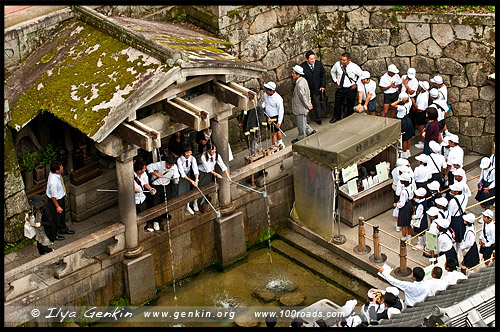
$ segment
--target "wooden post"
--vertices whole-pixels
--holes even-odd
[[[367,245],[366,247],[365,238],[364,217],[360,216],[359,218],[358,227],[358,245],[353,248],[354,252],[358,254],[365,254],[370,252],[371,248]]]
[[[404,237],[400,239],[400,266],[394,270],[394,273],[399,276],[407,276],[411,274],[411,270],[407,265],[407,254],[406,237]]]
[[[369,257],[370,261],[379,263],[384,262],[385,262],[387,258],[386,255],[382,254],[381,252],[380,241],[380,237],[379,226],[375,225],[373,227],[373,236],[374,254]]]

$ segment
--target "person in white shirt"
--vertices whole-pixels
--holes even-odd
[[[215,144],[211,143],[207,144],[207,149],[200,158],[201,163],[198,167],[199,171],[199,186],[202,186],[211,182],[214,181],[214,177],[218,179],[223,177],[215,171],[215,166],[218,165],[224,173],[228,182],[232,181],[231,180],[228,170],[226,166],[223,161],[222,157],[217,152],[217,148]],[[202,198],[200,204],[195,204],[198,206],[203,204],[206,199]]]
[[[396,108],[397,112],[397,118],[402,120],[401,121],[402,143],[402,150],[401,156],[404,158],[410,158],[410,140],[414,135],[414,128],[411,120],[409,116],[412,104],[410,99],[407,93],[400,93],[397,100],[391,104],[391,108]]]
[[[437,75],[430,79],[431,84],[432,82],[433,84],[433,88],[436,88],[438,91],[439,95],[438,99],[443,100],[447,105],[447,88],[444,84],[442,77],[438,75]]]
[[[429,296],[433,296],[435,295],[437,291],[441,291],[446,289],[448,287],[448,283],[442,279],[441,280],[442,272],[442,268],[438,266],[435,266],[431,271],[431,278],[423,281],[423,283],[427,285],[429,287],[430,291]]]
[[[429,167],[427,166],[429,162],[429,157],[425,154],[421,154],[417,156],[416,155],[415,159],[418,163],[420,165],[416,167],[414,171],[414,178],[416,185],[417,188],[426,188],[428,182],[431,178],[431,173]]]
[[[269,128],[271,132],[271,143],[285,146],[282,141],[282,135],[280,131],[281,125],[283,120],[284,114],[283,98],[276,92],[276,84],[270,81],[263,85],[265,89],[264,100],[262,106],[269,123]]]
[[[491,258],[492,253],[495,248],[495,223],[492,222],[494,213],[489,209],[487,209],[482,212],[483,223],[483,227],[481,232],[479,236],[479,241],[480,251],[485,261]],[[485,265],[489,265],[488,261]]]
[[[351,57],[349,53],[343,53],[340,60],[333,65],[331,72],[332,79],[336,86],[334,114],[329,123],[334,123],[342,118],[342,107],[345,99],[346,101],[346,116],[352,115],[354,111],[353,109],[357,93],[357,84],[362,72],[361,68],[356,64],[351,61]]]
[[[198,188],[199,176],[199,172],[197,163],[196,159],[192,155],[192,150],[191,146],[187,145],[184,148],[184,154],[177,159],[177,164],[180,176],[178,191],[178,195],[181,195],[191,190],[193,186]],[[190,203],[187,203],[186,211],[193,215],[195,211],[199,211],[196,198],[193,202],[193,210],[190,206]]]
[[[360,104],[369,115],[375,115],[376,107],[376,83],[370,79],[370,72],[366,71],[362,71],[358,85],[358,108]]]
[[[452,258],[457,260],[457,253],[453,245],[453,236],[450,232],[447,226],[448,225],[448,221],[442,218],[437,218],[435,221],[437,225],[438,234],[437,235],[437,256],[445,255],[447,259]],[[434,251],[432,250],[430,252],[434,257]]]
[[[448,110],[448,106],[444,100],[440,99],[439,98],[439,93],[437,89],[434,88],[430,90],[429,95],[432,102],[429,106],[437,109],[438,113],[437,122],[438,120],[440,133],[441,133],[445,132],[447,135],[447,131],[445,119],[447,115]]]
[[[388,66],[388,71],[380,78],[379,85],[384,94],[384,103],[383,110],[381,116],[385,117],[389,109],[390,105],[398,99],[399,89],[402,83],[401,77],[398,75],[399,71],[393,63]],[[391,110],[391,118],[395,118],[396,114],[396,108],[392,107]]]
[[[442,175],[442,172],[447,169],[447,165],[444,157],[440,153],[440,144],[432,140],[429,144],[430,150],[433,152],[429,156],[429,161],[427,165],[429,167],[431,174],[431,179],[428,181],[438,181],[442,187],[444,183],[444,179]]]
[[[418,93],[414,105],[414,109],[416,109],[415,120],[415,125],[421,134],[423,133],[427,121],[426,116],[426,111],[428,107],[429,95],[429,83],[426,81],[418,81]],[[424,147],[424,143],[425,137],[421,135],[421,141],[414,146],[422,150]]]
[[[491,162],[491,158],[483,157],[480,164],[481,172],[480,177],[478,183],[478,190],[475,199],[479,202],[483,202],[480,204],[483,209],[488,209],[494,203],[495,191],[495,169]]]
[[[428,223],[426,211],[427,206],[427,202],[425,198],[426,194],[426,189],[422,187],[415,190],[415,211],[412,217],[412,221],[413,229],[414,234],[419,234],[425,231],[428,227]],[[412,249],[416,250],[416,248],[423,249],[425,244],[425,233],[418,236],[418,243],[416,247],[412,247]],[[417,221],[420,220],[418,225],[415,224],[415,220]]]
[[[411,234],[412,230],[410,225],[413,212],[413,208],[412,201],[414,194],[414,190],[410,183],[410,174],[406,172],[399,175],[399,180],[403,186],[401,190],[398,202],[393,205],[398,209],[398,213],[397,226],[401,228],[403,237],[407,237],[407,241],[411,238]]]
[[[463,218],[466,229],[464,235],[464,237],[459,249],[462,253],[463,258],[462,265],[467,268],[471,268],[479,264],[480,260],[478,247],[476,243],[476,233],[474,225],[475,220],[475,216],[473,213],[469,213],[465,215],[464,214]]]
[[[74,234],[76,231],[68,229],[66,224],[65,209],[65,199],[67,196],[67,192],[64,183],[63,177],[64,169],[62,163],[56,160],[52,162],[50,169],[51,171],[48,177],[47,182],[46,194],[49,200],[47,210],[52,218],[57,231],[60,234]],[[65,237],[61,235],[57,235],[56,239],[61,241]]]
[[[425,273],[421,267],[417,267],[413,268],[411,278],[415,281],[411,282],[398,280],[390,275],[390,271],[385,270],[382,266],[381,268],[380,266],[378,274],[384,278],[388,282],[392,285],[400,289],[404,292],[405,298],[405,303],[407,307],[412,307],[419,302],[423,302],[425,298],[429,295],[430,290],[428,286],[423,281]]]
[[[439,197],[435,199],[435,203],[439,213],[440,218],[443,219],[446,224],[444,227],[447,229],[449,227],[450,223],[450,213],[447,207],[448,205],[448,200],[444,197]]]
[[[177,196],[176,188],[173,186],[178,184],[180,176],[176,162],[175,157],[171,155],[162,155],[160,161],[147,165],[146,170],[151,176],[151,186],[156,189],[157,193],[154,197],[153,205],[156,205],[160,203],[165,202],[165,198],[170,199]]]
[[[461,168],[457,169],[454,173],[454,179],[455,179],[454,183],[462,186],[462,193],[466,195],[467,197],[471,197],[471,192],[469,187],[467,183],[467,179],[465,171]]]
[[[439,214],[439,210],[436,206],[432,206],[426,211],[427,217],[428,215],[429,232],[430,232],[437,235],[438,234],[438,230],[437,219],[441,218]],[[424,238],[424,246],[425,244],[425,236]]]
[[[452,198],[450,200],[448,205],[448,209],[450,218],[450,224],[449,228],[451,228],[455,235],[455,246],[457,253],[461,254],[459,248],[462,241],[464,237],[465,231],[465,225],[463,220],[463,216],[466,211],[468,200],[467,196],[462,193],[462,186],[455,183],[449,187]]]
[[[141,159],[139,159],[134,162],[134,189],[135,195],[136,213],[144,212],[147,208],[146,197],[144,193],[145,189],[149,190],[150,194],[154,195],[156,192],[156,190],[150,186],[147,174],[146,173],[146,163]]]
[[[447,163],[447,167],[444,179],[448,181],[448,185],[452,185],[454,181],[454,177],[453,173],[456,169],[453,165],[452,161],[456,162],[463,165],[464,152],[462,148],[458,145],[459,140],[458,135],[450,134],[449,137],[449,145],[450,147],[448,155]]]
[[[441,145],[441,149],[440,153],[444,156],[446,160],[448,160],[449,150],[450,150],[449,141],[450,136],[448,135],[442,139]]]
[[[465,275],[461,272],[457,271],[458,263],[458,261],[454,258],[447,258],[446,262],[445,263],[445,268],[447,272],[442,279],[450,285],[452,285],[456,284],[458,280],[463,279],[467,279],[467,276]]]
[[[443,196],[440,192],[440,185],[438,181],[430,181],[427,185],[428,193],[426,198],[427,200],[427,208],[434,207],[436,206],[435,201],[438,198]]]

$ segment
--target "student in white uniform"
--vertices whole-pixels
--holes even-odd
[[[146,198],[144,193],[145,189],[149,190],[150,194],[154,196],[156,192],[156,190],[150,186],[147,174],[146,173],[146,163],[141,159],[139,159],[134,162],[134,186],[135,196],[136,212],[139,213],[147,209]]]
[[[405,301],[406,307],[412,307],[419,302],[423,302],[425,298],[430,293],[429,287],[423,283],[423,279],[425,275],[424,271],[421,267],[417,267],[413,268],[411,278],[415,281],[411,282],[398,280],[390,275],[390,271],[385,270],[383,267],[379,267],[378,275],[379,275],[392,285],[400,289],[404,292],[405,297]]]
[[[214,181],[214,177],[220,179],[223,177],[215,171],[215,166],[218,165],[224,173],[228,182],[232,181],[231,180],[228,170],[226,166],[223,161],[222,157],[217,152],[217,148],[214,143],[207,144],[207,149],[202,155],[200,159],[201,163],[198,167],[199,171],[199,176],[200,180],[199,182],[199,186],[202,186],[211,182]],[[200,204],[198,204],[196,199],[196,206],[203,204],[206,199],[202,198]]]
[[[475,199],[479,202],[483,202],[480,204],[483,209],[489,209],[490,206],[494,204],[495,198],[487,199],[495,196],[495,169],[491,162],[490,158],[484,157],[481,161],[480,165],[481,171],[480,177],[478,183],[478,190]]]
[[[427,184],[428,193],[426,198],[427,200],[427,208],[434,207],[436,206],[435,201],[438,198],[443,196],[440,192],[440,185],[438,181],[433,181]]]
[[[443,279],[445,281],[450,285],[452,285],[456,284],[458,280],[463,279],[467,279],[467,276],[465,275],[461,272],[457,271],[458,263],[458,261],[454,258],[447,258],[445,265],[445,268],[447,272],[444,276]]]
[[[433,296],[435,295],[437,291],[441,291],[446,289],[448,287],[448,283],[442,279],[441,280],[442,272],[442,268],[438,266],[435,266],[431,271],[431,278],[423,281],[429,288],[430,290],[429,296]]]
[[[385,117],[390,107],[390,105],[398,99],[399,89],[402,83],[401,77],[398,75],[399,71],[397,67],[393,64],[390,64],[386,73],[380,78],[379,85],[384,94],[384,103],[383,110],[381,116]],[[396,114],[396,109],[391,107],[391,118],[395,118]]]
[[[427,122],[426,115],[426,111],[428,107],[429,95],[429,83],[426,81],[419,81],[418,83],[419,87],[417,96],[415,100],[414,109],[416,109],[415,120],[415,127],[419,130],[421,134],[424,132],[424,129]],[[414,146],[422,150],[424,147],[425,136],[421,135],[421,139],[422,140],[418,143]]]
[[[149,164],[146,168],[151,177],[151,181],[152,187],[157,190],[157,195],[154,196],[154,206],[165,201],[165,191],[168,200],[178,195],[174,189],[174,184],[178,184],[180,176],[176,162],[175,157],[171,155],[161,155],[161,161]]]
[[[442,171],[446,170],[447,166],[445,159],[440,153],[440,144],[434,141],[429,142],[429,146],[432,152],[429,156],[428,166],[431,172],[431,179],[428,181],[438,181],[443,188],[444,183],[444,179],[442,175]]]
[[[444,227],[449,228],[451,220],[450,219],[450,213],[447,207],[448,207],[449,202],[448,201],[445,197],[438,197],[435,201],[436,206],[438,209],[439,215],[441,219],[442,219],[448,224]]]
[[[411,107],[411,101],[407,93],[400,93],[397,100],[391,104],[391,108],[396,108],[397,114],[397,118],[401,120],[401,132],[403,133],[402,138],[402,150],[401,156],[404,158],[410,158],[410,140],[414,135],[414,127],[409,115]]]
[[[439,99],[439,93],[437,89],[434,88],[430,90],[429,95],[432,102],[429,106],[434,108],[438,111],[438,115],[437,119],[439,126],[440,133],[443,133],[446,129],[446,124],[445,119],[447,115],[448,107],[448,106],[444,100]]]
[[[438,92],[438,98],[446,103],[447,103],[447,88],[444,84],[442,77],[438,75],[437,75],[430,79],[431,84],[432,82],[433,84],[433,88],[436,88]]]
[[[357,90],[358,90],[358,107],[362,106],[366,112],[370,115],[375,115],[376,107],[376,84],[374,80],[370,80],[370,72],[366,71],[362,71],[360,79]]]
[[[471,197],[471,192],[469,187],[467,183],[467,179],[465,171],[464,172],[463,168],[459,168],[461,169],[457,169],[454,173],[454,179],[455,179],[454,183],[462,186],[462,191],[467,197]]]
[[[280,129],[283,120],[284,114],[283,98],[276,92],[276,84],[270,81],[263,85],[265,89],[264,100],[262,106],[268,120],[276,120],[268,125],[271,132],[271,144],[283,145],[283,149],[285,147],[282,141],[282,135],[279,129]]]
[[[489,209],[487,209],[482,212],[483,223],[483,227],[481,232],[479,236],[479,240],[480,252],[482,254],[483,260],[487,260],[491,257],[492,253],[495,248],[495,223],[493,223],[493,212]],[[488,261],[485,265],[489,265]]]
[[[184,145],[184,154],[177,159],[177,164],[180,176],[178,191],[179,196],[191,190],[193,186],[198,187],[199,178],[199,172],[197,163],[196,159],[192,155],[192,149],[190,145]],[[196,198],[193,202],[193,210],[190,206],[190,203],[187,203],[186,211],[193,215],[195,211],[199,211]]]
[[[437,235],[438,233],[437,223],[437,219],[440,218],[439,212],[437,207],[434,206],[429,208],[426,212],[426,213],[428,217],[429,228],[429,232],[431,232]],[[424,238],[424,246],[425,244],[425,236]]]
[[[402,188],[400,194],[399,199],[395,206],[398,210],[397,226],[401,228],[402,232],[402,236],[407,238],[408,241],[411,237],[412,232],[411,223],[411,219],[413,211],[413,207],[412,202],[414,194],[414,188],[410,184],[410,174],[406,172],[400,175],[399,179],[402,185]]]
[[[413,230],[414,234],[419,234],[424,231],[428,228],[428,223],[426,211],[427,209],[427,202],[425,198],[426,194],[426,188],[418,188],[415,192],[415,211],[412,217],[412,222],[414,225],[414,220],[419,220],[419,226],[413,226]],[[425,233],[421,234],[423,235],[418,236],[418,241],[417,248],[423,249],[425,244]],[[413,246],[412,249],[417,250]]]
[[[467,268],[471,268],[479,264],[480,260],[478,247],[476,243],[476,233],[474,225],[475,220],[475,216],[473,213],[469,213],[465,215],[464,214],[463,218],[466,228],[463,240],[459,248],[463,256],[462,265]]]
[[[447,180],[449,185],[453,184],[454,180],[453,172],[457,169],[453,166],[452,161],[463,165],[464,151],[459,145],[459,140],[458,135],[450,134],[449,137],[449,145],[450,147],[447,160],[447,168],[445,176],[445,180]]]
[[[416,155],[415,159],[418,163],[420,165],[416,167],[414,171],[414,177],[415,183],[417,188],[426,188],[428,183],[431,178],[432,175],[428,166],[429,161],[429,157],[425,154],[421,154],[417,156]]]
[[[445,255],[448,258],[452,258],[457,260],[457,254],[455,249],[453,246],[453,237],[447,227],[447,221],[439,217],[436,221],[438,233],[437,238],[437,256]],[[431,255],[433,252],[431,249]]]
[[[450,217],[450,224],[449,228],[451,228],[455,235],[455,248],[457,252],[461,255],[459,248],[462,241],[464,237],[465,231],[465,226],[463,216],[466,212],[468,200],[467,196],[462,193],[462,185],[453,183],[449,188],[452,197],[448,204],[448,209]],[[458,260],[460,260],[460,256]]]

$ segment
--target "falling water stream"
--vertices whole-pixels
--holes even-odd
[[[165,198],[165,211],[167,214],[167,219],[166,217],[167,225],[168,239],[170,256],[171,262],[171,269],[173,284],[173,291],[174,299],[175,303],[177,301],[176,290],[176,282],[174,272],[174,258],[173,254],[171,238],[170,225],[170,219],[168,213],[168,207],[167,192],[166,187],[164,184],[163,186]]]

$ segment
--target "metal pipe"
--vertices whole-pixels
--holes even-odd
[[[220,215],[220,211],[216,210],[207,198],[203,193],[199,187],[197,186],[195,186],[207,202],[214,211],[215,211],[217,219],[218,218],[220,218],[221,214]]]
[[[240,186],[244,188],[255,192],[263,195],[263,197],[266,197],[267,195],[268,194],[264,191],[259,191],[247,186],[243,185],[238,182],[235,182],[231,181],[232,184],[235,184]]]

